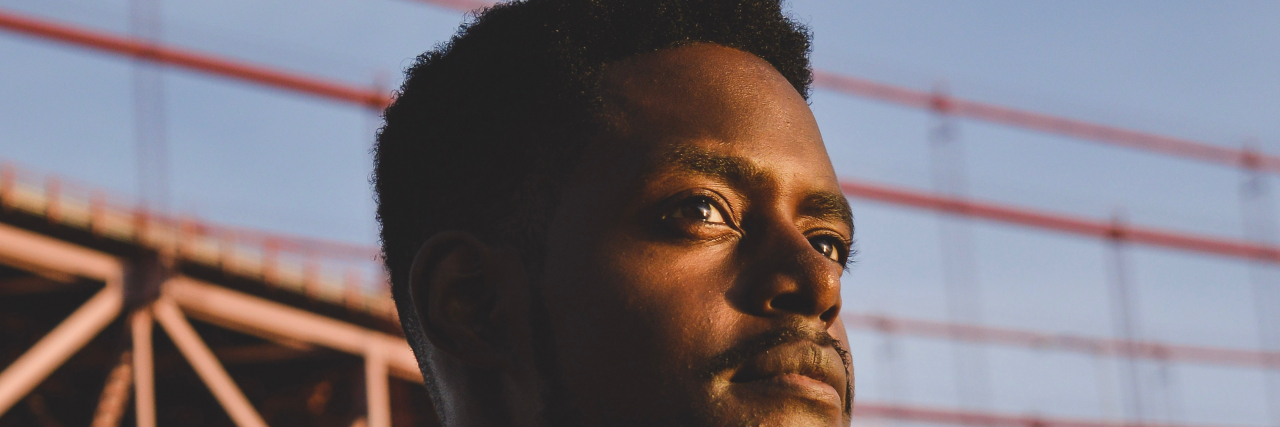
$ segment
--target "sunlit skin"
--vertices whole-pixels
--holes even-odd
[[[447,395],[440,415],[447,425],[536,425],[548,409],[562,411],[584,425],[833,426],[848,425],[853,379],[844,330],[840,322],[840,282],[853,233],[852,219],[810,109],[797,91],[769,64],[750,54],[717,45],[700,44],[639,55],[607,66],[604,76],[604,105],[615,128],[585,152],[582,165],[570,180],[547,231],[546,256],[536,293],[527,289],[528,276],[513,253],[488,246],[458,231],[429,239],[415,263],[411,290],[432,346],[439,350],[430,363]],[[536,352],[534,341],[544,339],[528,321],[533,306],[540,303],[545,312],[550,351]],[[537,354],[548,355],[555,368],[549,373],[534,366]]]

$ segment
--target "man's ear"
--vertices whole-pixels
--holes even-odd
[[[446,231],[434,235],[421,246],[412,265],[408,284],[411,298],[424,333],[433,346],[467,364],[490,367],[500,363],[503,355],[504,325],[499,324],[501,316],[494,312],[499,309],[507,276],[496,251],[469,233],[461,231]]]

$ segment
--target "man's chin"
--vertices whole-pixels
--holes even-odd
[[[780,387],[770,384],[735,384],[734,397],[731,403],[715,406],[718,420],[711,425],[727,426],[846,426],[848,421],[838,401],[834,405],[825,391],[796,390],[786,385]]]
[[[725,427],[752,426],[781,427],[804,426],[822,427],[839,426],[846,426],[845,418],[841,415],[815,412],[809,407],[799,405],[787,407],[780,407],[767,409],[755,408],[742,408],[742,411],[729,417],[717,421],[712,425]]]

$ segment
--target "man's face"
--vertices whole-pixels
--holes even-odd
[[[606,67],[604,92],[607,109],[617,128],[585,154],[583,166],[567,188],[550,227],[540,293],[551,341],[552,372],[556,404],[586,425],[847,425],[852,382],[843,327],[839,324],[840,280],[853,232],[849,211],[807,103],[773,67],[752,55],[716,45],[701,44],[637,56]]]

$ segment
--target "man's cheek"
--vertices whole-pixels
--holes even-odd
[[[841,316],[837,316],[836,320],[827,331],[840,342],[840,346],[846,350],[846,353],[851,348],[845,327]],[[854,366],[851,359],[845,364],[847,380],[850,385],[849,394],[853,393],[852,385],[854,384]]]
[[[841,344],[845,349],[849,349],[849,342],[846,330],[841,316],[837,316],[836,320],[828,330],[831,335],[841,342]]]
[[[733,271],[726,271],[728,256],[723,249],[714,247],[661,244],[634,252],[643,256],[631,257],[616,266],[621,276],[626,277],[623,289],[618,290],[625,300],[623,310],[634,328],[652,331],[655,351],[666,353],[681,365],[695,364],[714,352],[718,344],[729,340],[741,315],[727,303],[726,293],[732,285]]]

